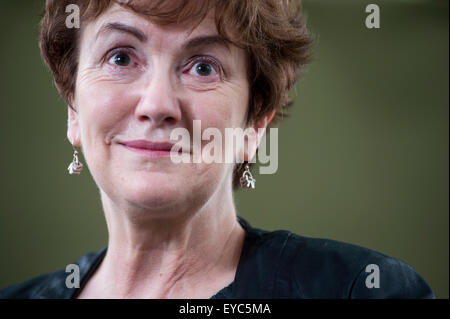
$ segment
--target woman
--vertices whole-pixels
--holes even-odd
[[[72,146],[81,148],[87,165],[99,189],[109,234],[108,247],[84,256],[74,263],[79,271],[80,285],[71,285],[65,270],[43,275],[0,291],[1,298],[434,298],[433,293],[425,281],[408,265],[399,260],[365,248],[330,240],[303,237],[286,231],[268,232],[254,228],[237,216],[233,201],[233,191],[240,187],[255,187],[248,164],[255,156],[265,128],[277,121],[284,110],[292,104],[288,95],[309,55],[311,40],[302,18],[299,3],[292,0],[167,1],[47,0],[42,20],[40,46],[43,57],[53,74],[56,86],[68,105],[68,138]],[[214,128],[223,138],[227,128],[254,129],[232,149],[234,163],[195,161],[175,163],[176,155],[193,156],[197,147],[204,153],[208,140],[194,141],[197,120],[201,120],[201,133]],[[189,133],[188,140],[182,139],[181,149],[174,149],[173,133],[177,128]],[[84,172],[76,150],[68,172],[75,175]],[[76,27],[77,11],[81,20],[80,28]],[[227,147],[223,146],[223,153],[231,154]]]

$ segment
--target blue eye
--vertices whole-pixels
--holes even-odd
[[[118,65],[119,66],[129,66],[131,62],[131,58],[128,54],[121,52],[122,53],[118,53],[111,57],[110,61],[114,64]]]
[[[195,64],[194,67],[195,72],[201,76],[208,76],[217,72],[215,71],[214,67],[211,64],[204,62],[199,62]]]

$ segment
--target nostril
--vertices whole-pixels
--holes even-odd
[[[145,121],[150,120],[150,117],[146,115],[140,115],[139,118],[140,120]]]
[[[153,118],[153,120],[155,120],[157,122],[166,122],[170,124],[175,124],[177,120],[173,117],[172,116],[168,116],[163,119],[159,118],[161,119]],[[139,119],[143,121],[147,121],[152,120],[152,117],[148,115],[141,115],[140,114]]]
[[[174,124],[176,123],[176,119],[173,117],[170,116],[168,117],[164,120],[170,124]]]

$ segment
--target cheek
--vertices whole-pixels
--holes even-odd
[[[201,120],[201,134],[202,138],[201,143],[202,152],[205,151],[209,160],[211,160],[211,156],[218,156],[222,162],[234,161],[238,158],[243,158],[243,141],[231,139],[226,136],[230,133],[227,129],[243,128],[243,123],[248,107],[248,95],[243,88],[228,87],[227,89],[219,90],[205,94],[200,95],[192,99],[193,113],[192,119],[197,119]],[[218,129],[221,135],[207,136],[204,135],[206,129],[213,128]],[[232,165],[226,169],[223,165],[211,164],[207,164],[204,166],[216,169],[222,166],[221,170],[232,171]],[[221,153],[216,153],[216,147],[221,147]],[[220,139],[220,144],[215,143],[217,139]]]
[[[211,127],[217,128],[223,132],[225,128],[232,128],[241,127],[248,107],[248,94],[245,88],[245,85],[240,86],[234,85],[230,85],[224,88],[220,88],[211,92],[196,95],[191,97],[193,108],[193,119],[200,119],[202,122],[202,130]]]
[[[81,135],[82,140],[87,144],[97,144],[101,142],[107,142],[108,134],[119,131],[124,130],[126,126],[125,120],[130,112],[132,103],[136,103],[136,98],[127,93],[125,86],[113,85],[106,83],[98,83],[100,84],[80,86],[79,89],[78,99],[81,119],[80,123]]]

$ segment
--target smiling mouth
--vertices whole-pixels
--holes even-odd
[[[129,150],[134,152],[145,156],[151,158],[167,158],[171,156],[171,154],[177,154],[181,155],[183,153],[183,149],[179,149],[178,152],[172,152],[172,147],[173,149],[174,144],[166,142],[158,143],[145,140],[132,140],[134,141],[129,141],[118,143],[120,144]]]

